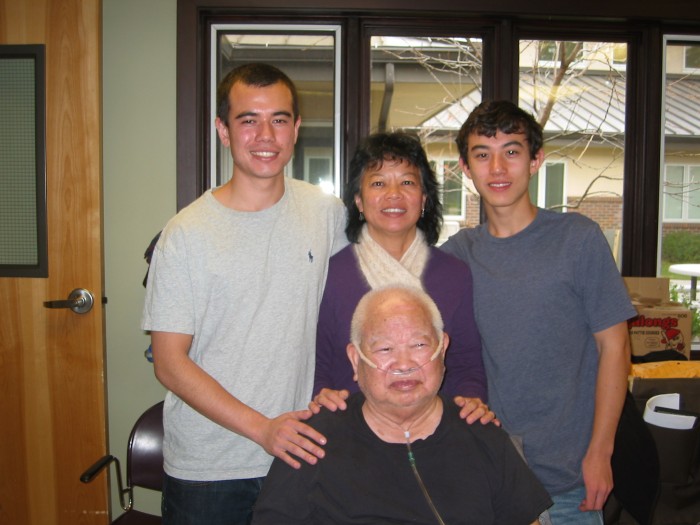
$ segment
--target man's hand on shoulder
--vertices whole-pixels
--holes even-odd
[[[308,406],[309,410],[315,414],[319,413],[322,406],[332,411],[342,410],[346,410],[347,406],[346,401],[349,396],[349,390],[336,390],[325,388],[323,388],[313,399]]]
[[[501,423],[496,417],[495,413],[489,409],[488,405],[482,402],[480,398],[469,398],[461,396],[456,396],[454,399],[455,404],[460,407],[460,418],[465,420],[469,424],[479,421],[482,424],[492,423],[500,427]]]
[[[263,431],[259,444],[270,454],[279,458],[295,469],[300,469],[301,463],[294,458],[299,458],[312,465],[316,464],[319,459],[324,457],[325,453],[321,446],[326,444],[326,438],[310,426],[302,422],[313,415],[310,410],[301,410],[283,414],[273,419],[268,420],[267,426]]]

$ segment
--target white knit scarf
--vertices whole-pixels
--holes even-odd
[[[359,241],[353,248],[359,262],[361,270],[372,289],[391,284],[399,284],[417,287],[422,289],[421,277],[429,257],[429,248],[424,235],[420,229],[416,229],[416,236],[413,242],[403,255],[400,261],[394,258],[371,237],[367,230],[366,223],[360,232]]]

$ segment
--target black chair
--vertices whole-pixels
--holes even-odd
[[[655,426],[645,422],[645,429],[637,434],[647,433],[651,437],[658,454],[659,488],[651,517],[642,521],[632,519],[628,511],[620,506],[620,502],[614,501],[610,508],[606,505],[606,525],[638,525],[638,523],[656,525],[700,525],[700,428],[696,427],[686,430],[669,429]],[[700,378],[635,378],[632,387],[632,396],[639,412],[643,413],[647,400],[656,395],[670,393],[680,393],[684,410],[700,413]],[[652,462],[652,453],[636,454],[635,459],[639,464]],[[638,476],[639,466],[632,471],[624,473],[630,476]]]
[[[133,487],[141,487],[161,491],[164,477],[162,448],[163,440],[163,402],[161,401],[144,412],[136,422],[129,437],[127,455],[126,479],[127,487],[123,486],[120,463],[116,456],[106,455],[86,470],[80,477],[81,482],[88,483],[100,472],[114,462],[115,464],[120,503],[125,512],[111,523],[125,525],[161,525],[161,517],[133,510]]]
[[[700,426],[696,423],[695,428],[688,430],[674,430],[649,425],[659,453],[661,488],[653,521],[653,525],[696,525],[700,523]],[[700,378],[674,378],[644,379],[636,378],[632,387],[632,393],[641,411],[649,398],[659,394],[672,393],[680,393],[683,408],[700,414]]]

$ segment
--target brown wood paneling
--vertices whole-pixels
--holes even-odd
[[[44,279],[24,278],[0,278],[0,299],[3,305],[0,321],[0,419],[3,423],[0,441],[0,523],[34,525],[103,524],[108,522],[108,495],[105,475],[88,486],[79,482],[80,472],[106,451],[104,363],[103,278],[102,247],[100,71],[101,17],[100,0],[0,0],[0,44],[46,44],[46,148],[49,258],[49,277]],[[79,315],[67,309],[45,309],[44,301],[65,299],[73,288],[87,288],[96,296],[96,305],[90,313]]]

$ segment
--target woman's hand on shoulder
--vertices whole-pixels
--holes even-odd
[[[324,407],[332,411],[340,410],[344,410],[348,407],[345,402],[349,396],[349,390],[335,390],[327,388],[323,388],[313,399],[309,404],[308,407],[315,415],[320,412],[321,407]]]
[[[479,421],[482,424],[492,423],[500,427],[501,423],[496,417],[495,413],[489,409],[488,405],[482,402],[481,398],[472,398],[460,396],[456,396],[454,399],[455,404],[460,407],[460,418],[465,420],[469,424]]]

